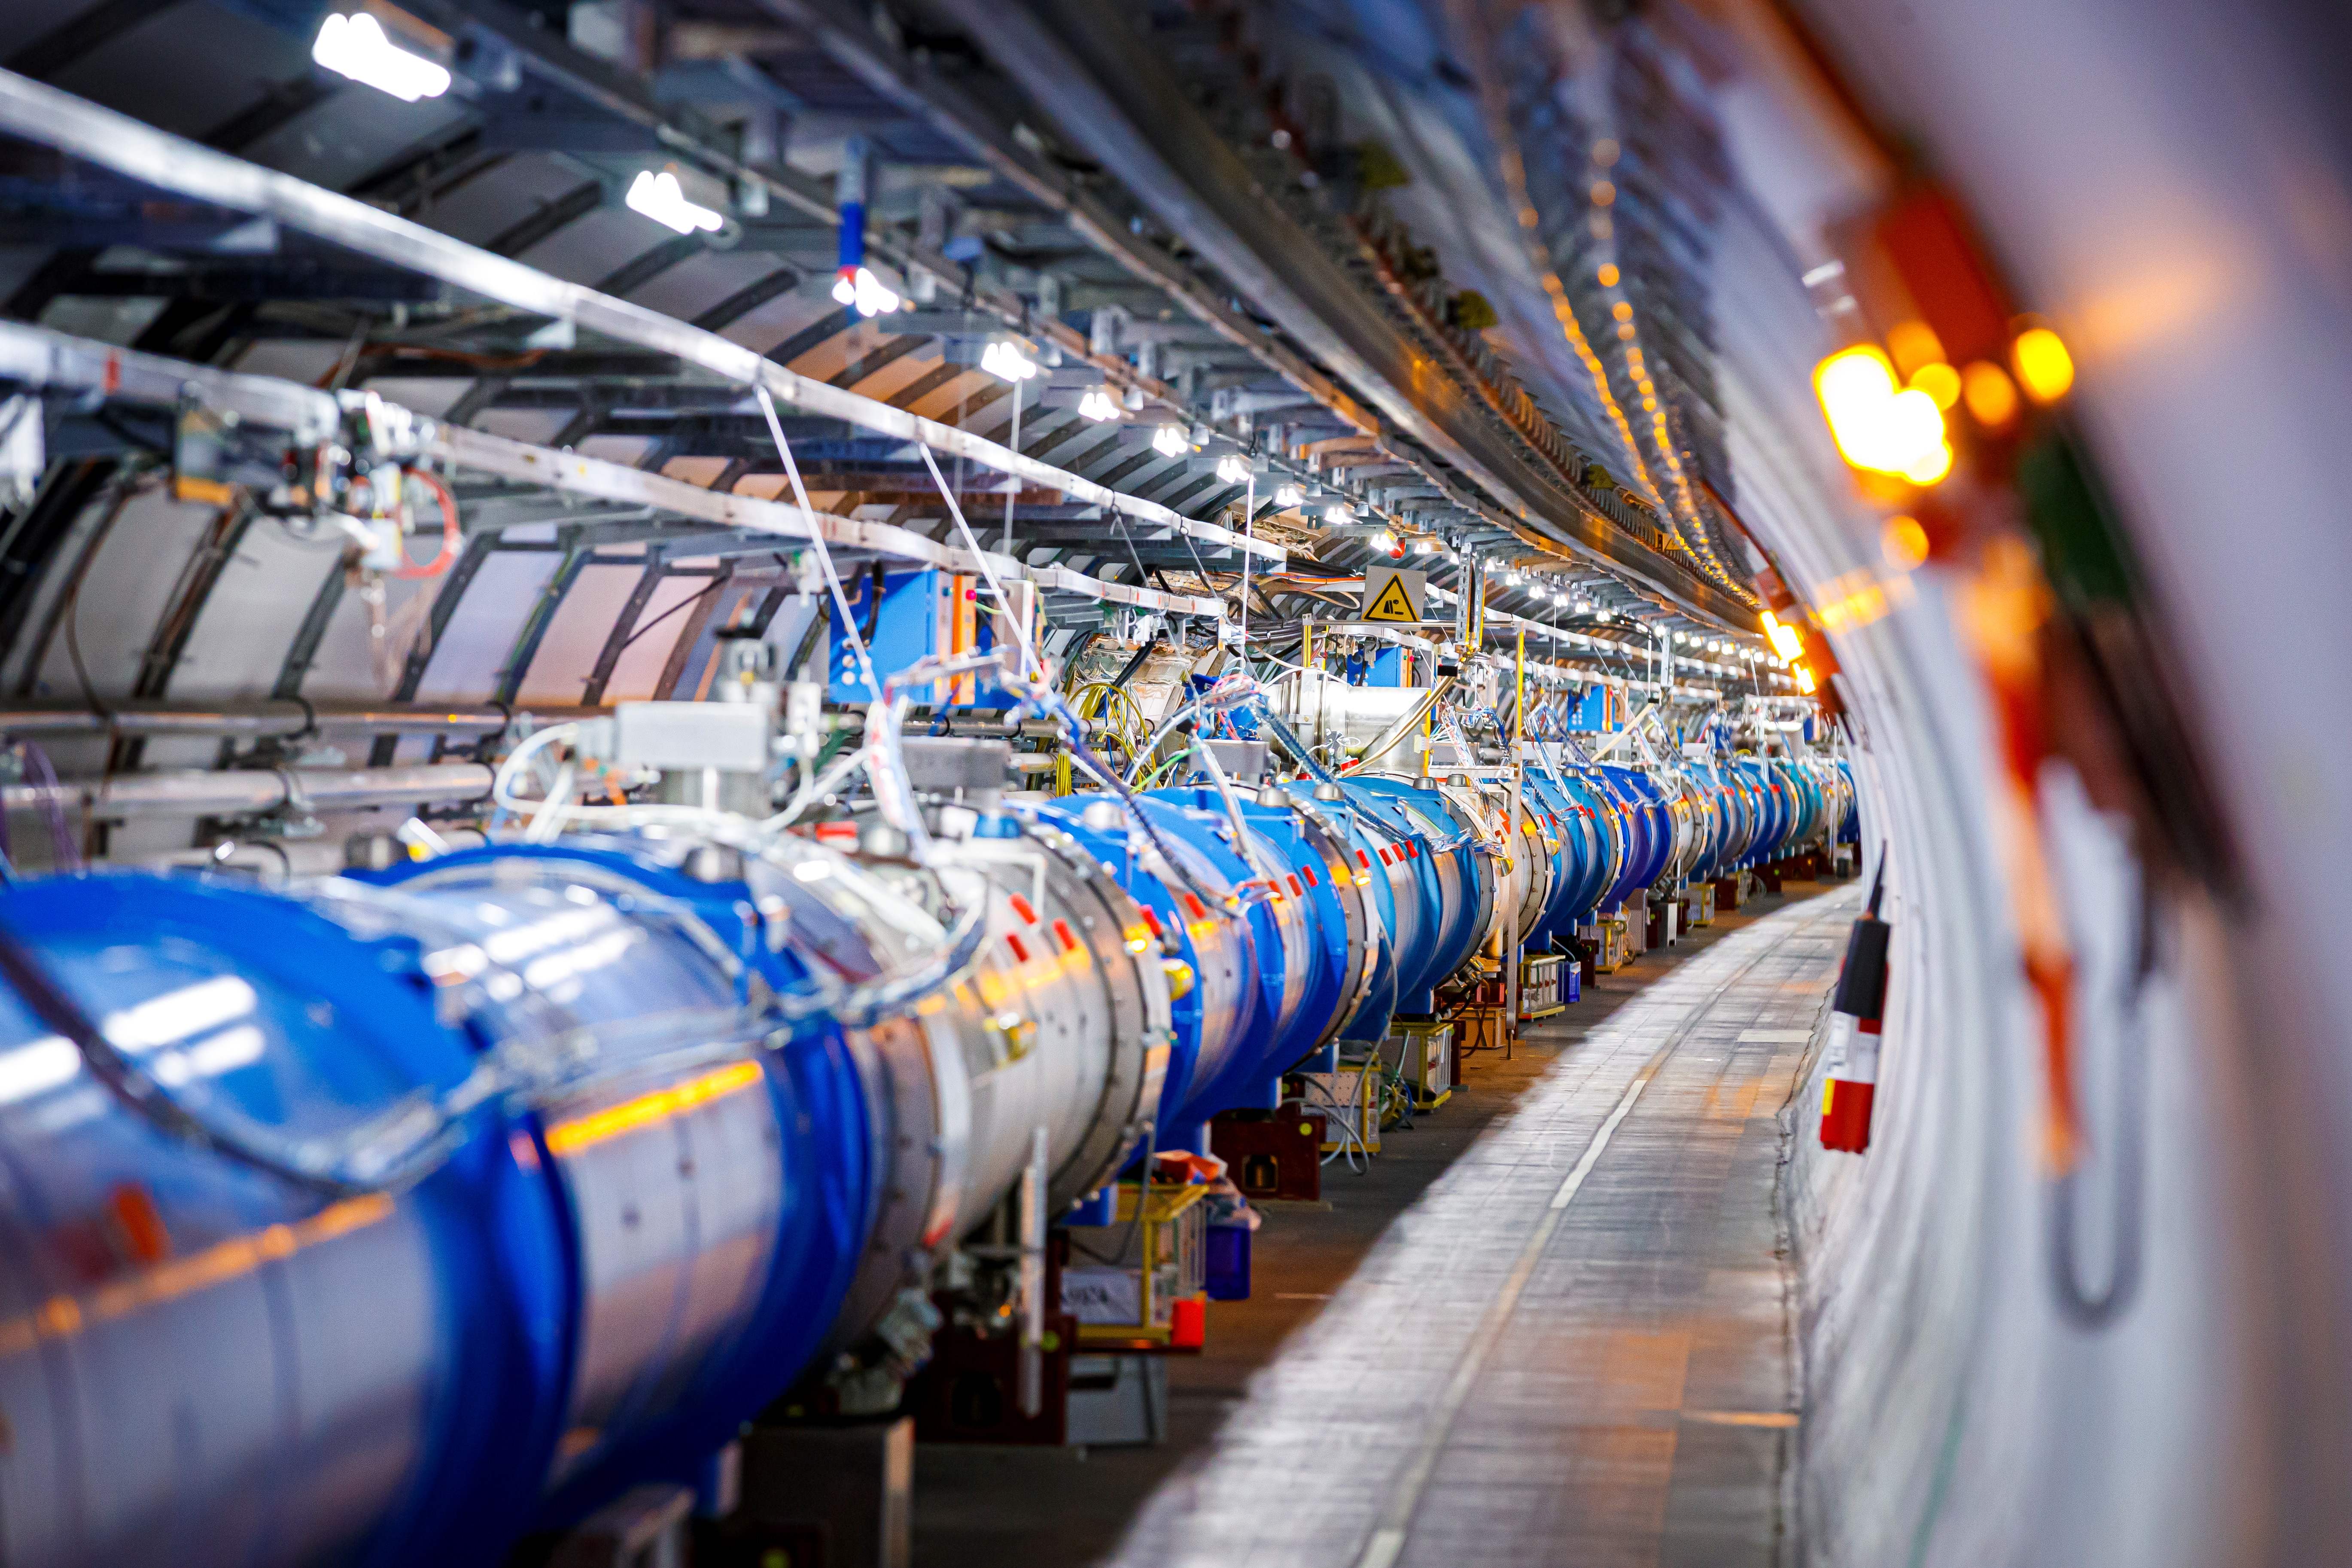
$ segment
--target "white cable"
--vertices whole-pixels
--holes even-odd
[[[491,792],[493,803],[519,816],[524,816],[536,809],[536,803],[520,799],[512,794],[511,786],[526,762],[541,751],[558,742],[571,740],[577,732],[577,723],[562,723],[540,730],[518,743],[500,764],[493,778]]]
[[[539,844],[552,842],[560,832],[569,804],[575,775],[574,764],[568,761],[561,764],[543,801],[526,826],[524,837],[526,842]]]
[[[1191,742],[1191,749],[1205,764],[1213,783],[1223,802],[1234,836],[1236,854],[1263,879],[1270,892],[1281,875],[1259,854],[1256,843],[1242,814],[1239,800],[1208,742],[1195,733]]]
[[[763,384],[754,390],[796,500],[805,517],[825,581],[839,615],[842,630],[851,642],[862,678],[877,703],[882,700],[882,688],[830,553],[822,524],[814,511],[772,397]]]
[[[982,550],[962,512],[955,494],[946,481],[929,447],[918,447],[942,496],[957,529],[977,562],[982,574],[1013,632],[1022,654],[1021,673],[1028,679],[1043,679],[1045,671],[1033,648],[1027,630],[998,579],[985,552]],[[1011,504],[1008,500],[1008,529],[1012,516]]]
[[[1239,598],[1240,609],[1239,624],[1240,646],[1243,649],[1244,668],[1247,661],[1250,569],[1253,552],[1249,546],[1254,541],[1255,469],[1253,464],[1247,481],[1244,519],[1244,546],[1241,552],[1242,567]]]
[[[572,763],[562,764],[547,795],[536,800],[517,795],[514,787],[538,753],[557,743],[573,741],[580,726],[567,721],[540,730],[519,743],[501,763],[492,780],[491,799],[495,805],[526,821],[525,837],[531,842],[550,842],[566,822],[593,827],[628,828],[657,825],[713,830],[735,820],[728,814],[694,806],[655,805],[590,806],[575,804],[571,799]]]

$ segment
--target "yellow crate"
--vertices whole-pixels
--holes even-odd
[[[1201,1205],[1210,1190],[1203,1184],[1151,1184],[1141,1224],[1133,1225],[1142,1191],[1139,1182],[1118,1184],[1115,1223],[1107,1226],[1072,1226],[1073,1262],[1063,1270],[1063,1309],[1079,1317],[1079,1345],[1170,1341],[1174,1302],[1201,1293],[1204,1287],[1206,1210]],[[1107,1256],[1124,1244],[1126,1250],[1111,1264],[1077,1261],[1089,1254]]]

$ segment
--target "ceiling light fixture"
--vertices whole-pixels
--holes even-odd
[[[1220,481],[1231,485],[1243,485],[1249,479],[1250,467],[1247,458],[1236,454],[1230,454],[1220,458],[1215,468],[1215,475]]]
[[[1274,497],[1274,503],[1280,510],[1289,510],[1297,508],[1303,504],[1305,498],[1303,490],[1296,484],[1286,483],[1276,487]]]
[[[442,96],[452,83],[449,71],[436,63],[394,44],[375,16],[363,13],[347,16],[333,13],[323,18],[310,55],[316,64],[407,102]]]
[[[641,171],[625,195],[627,207],[683,235],[719,229],[723,221],[719,213],[688,200],[675,173]]]
[[[1187,451],[1188,444],[1183,427],[1171,424],[1163,424],[1157,427],[1151,441],[1153,448],[1164,456],[1171,458],[1179,456]]]
[[[1118,407],[1103,390],[1098,388],[1088,392],[1080,399],[1077,410],[1081,416],[1093,421],[1105,422],[1118,419],[1121,415]]]
[[[1040,374],[1040,367],[1009,342],[999,340],[991,342],[983,352],[980,363],[981,368],[1004,381],[1014,384],[1033,378]]]

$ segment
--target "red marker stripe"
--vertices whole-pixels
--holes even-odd
[[[1356,854],[1360,868],[1368,870],[1370,863],[1370,856],[1359,847]],[[1382,854],[1385,862],[1385,849]]]
[[[1141,907],[1140,912],[1145,922],[1155,937],[1164,936],[1164,932],[1155,910],[1149,905]]]
[[[1029,961],[1029,955],[1025,947],[1016,934],[1007,933],[1005,940],[1007,946],[1013,955],[1016,963],[1026,964]]]
[[[1058,919],[1053,924],[1053,929],[1063,948],[1066,952],[1075,951],[1078,945],[1066,921]]]
[[[1299,878],[1295,874],[1291,874],[1286,879],[1292,897],[1297,898],[1303,897],[1303,891],[1300,885]]]
[[[1181,898],[1192,919],[1196,920],[1204,919],[1207,912],[1205,907],[1197,896],[1189,890],[1181,893]]]
[[[1304,873],[1304,877],[1307,886],[1311,888],[1319,886],[1313,867],[1308,867]]]
[[[1037,923],[1039,918],[1034,908],[1023,895],[1015,893],[1009,895],[1008,901],[1015,912],[1021,917],[1024,923],[1034,925]]]

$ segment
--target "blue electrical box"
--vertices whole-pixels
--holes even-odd
[[[987,652],[994,647],[993,606],[982,604],[987,591],[981,579],[927,568],[876,574],[869,570],[845,574],[843,587],[856,626],[866,634],[877,677],[884,679],[928,657],[948,652]],[[861,674],[852,642],[836,616],[829,633],[828,698],[835,702],[864,702],[875,700]],[[985,678],[968,675],[914,694],[916,700],[944,706],[1010,707],[1013,700]]]
[[[1402,684],[1404,649],[1397,647],[1383,647],[1374,657],[1367,684],[1375,687],[1395,688]]]
[[[1578,731],[1607,731],[1622,727],[1622,721],[1616,715],[1610,688],[1596,684],[1586,689],[1567,709],[1567,729]]]

